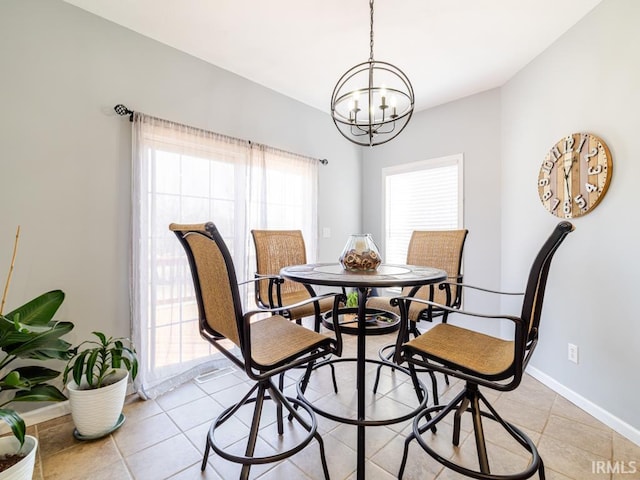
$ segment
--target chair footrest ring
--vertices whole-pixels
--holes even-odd
[[[233,405],[224,410],[214,421],[209,430],[207,437],[207,441],[211,448],[221,457],[231,462],[246,465],[265,464],[279,461],[291,457],[306,447],[317,434],[317,421],[313,410],[305,403],[297,399],[289,397],[284,397],[290,403],[289,407],[299,407],[306,411],[309,416],[310,426],[298,421],[309,433],[294,446],[285,451],[272,455],[259,457],[239,455],[230,453],[216,443],[215,436],[215,430],[230,418],[226,415],[238,405]],[[244,403],[255,403],[256,399],[253,398]],[[265,396],[264,400],[274,400],[269,396]]]
[[[527,468],[521,472],[502,474],[486,473],[470,469],[445,458],[428,445],[426,441],[422,438],[422,432],[425,432],[440,421],[437,416],[420,426],[420,421],[432,413],[441,411],[450,405],[438,405],[424,410],[415,417],[413,424],[413,435],[423,450],[424,450],[433,458],[444,466],[461,474],[473,478],[483,480],[512,480],[527,479],[533,476],[537,472],[543,468],[543,462],[533,441],[521,430],[512,424],[502,419],[498,419],[491,414],[483,411],[479,413],[484,417],[493,420],[503,425],[507,432],[523,446],[527,450],[531,453],[531,460]],[[543,473],[540,478],[545,478]]]

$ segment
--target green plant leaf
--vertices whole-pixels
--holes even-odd
[[[87,357],[85,371],[85,377],[88,383],[91,388],[99,387],[102,382],[102,375],[98,374],[97,379],[93,374],[96,363],[98,357],[104,350],[97,348],[89,352],[89,354]]]
[[[137,375],[138,369],[138,362],[135,350],[129,339],[108,337],[100,332],[93,332],[99,341],[86,340],[73,350],[74,355],[67,363],[63,377],[65,384],[70,373],[77,384],[84,378],[89,388],[94,389],[102,387],[106,378],[113,374],[115,368],[126,368],[133,380]],[[126,341],[131,347],[125,346]]]
[[[121,340],[114,341],[114,347],[111,351],[111,366],[114,368],[120,368],[122,363],[123,344]]]
[[[61,339],[54,339],[36,350],[26,355],[22,355],[23,358],[28,358],[40,360],[49,360],[53,359],[67,361],[73,357],[74,353],[71,344]]]
[[[37,297],[7,314],[5,317],[12,321],[17,315],[20,323],[27,325],[45,325],[51,320],[62,303],[65,295],[61,290],[55,290],[43,294]]]
[[[0,419],[4,420],[11,428],[13,435],[17,438],[20,443],[21,447],[24,443],[25,436],[26,430],[26,426],[23,420],[18,413],[13,410],[9,409],[0,409]]]
[[[138,362],[136,353],[134,349],[130,349],[124,346],[122,351],[127,352],[128,357],[126,365],[130,373],[131,378],[133,381],[136,377],[138,372]],[[126,357],[123,356],[124,361]],[[128,364],[130,359],[130,365]]]
[[[54,345],[62,345],[57,342],[59,337],[66,334],[72,330],[75,326],[70,322],[59,322],[44,330],[15,332],[9,333],[3,338],[3,342],[0,346],[7,354],[23,358],[39,359],[41,355],[41,350],[49,350]]]
[[[52,380],[56,378],[60,375],[60,371],[55,370],[42,366],[37,366],[33,365],[31,366],[25,366],[16,368],[15,371],[19,373],[21,377],[29,381],[30,385],[34,385],[46,382]]]
[[[102,346],[106,346],[110,343],[109,342],[104,334],[101,332],[94,331],[93,334],[99,337],[100,341]]]
[[[14,322],[11,320],[7,319],[4,315],[0,315],[0,333],[7,331],[10,331],[15,329]]]
[[[84,370],[85,359],[90,352],[89,350],[85,350],[79,354],[73,361],[72,366],[72,377],[77,385],[81,385],[82,377]]]
[[[17,391],[13,401],[30,402],[48,401],[55,402],[63,401],[67,399],[65,395],[57,388],[48,384],[40,384],[28,390]]]
[[[0,389],[5,390],[11,390],[15,389],[24,390],[28,390],[38,385],[54,379],[60,375],[59,371],[54,370],[41,366],[23,366],[11,371],[0,380]]]
[[[28,383],[22,379],[20,373],[14,370],[10,372],[6,375],[0,380],[0,389],[4,390],[22,388],[28,387]]]

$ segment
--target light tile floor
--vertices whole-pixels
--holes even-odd
[[[34,480],[126,480],[187,480],[236,479],[239,474],[239,467],[211,454],[205,473],[200,468],[206,433],[211,422],[224,408],[242,397],[250,387],[243,372],[230,370],[206,383],[189,382],[155,400],[142,401],[132,396],[125,406],[126,421],[120,429],[107,437],[93,442],[81,442],[74,439],[71,418],[67,416],[30,427],[30,433],[39,437],[40,445]],[[527,375],[515,392],[500,393],[485,391],[487,397],[504,417],[520,427],[535,441],[546,466],[546,478],[552,480],[577,480],[594,479],[625,480],[640,479],[640,448]],[[399,424],[367,428],[366,480],[385,480],[397,477],[405,437],[411,430],[410,421]],[[355,479],[356,428],[318,417],[319,430],[324,440],[331,478],[335,480]],[[335,413],[352,414],[355,410],[354,363],[338,363],[336,367],[339,389],[339,395],[333,393],[328,368],[319,369],[313,376],[307,395],[310,400]],[[415,394],[406,376],[384,368],[378,394],[369,393],[366,398],[373,418],[382,418],[393,413],[407,411],[415,401]],[[286,461],[275,464],[256,466],[251,469],[251,477],[263,480],[291,479],[312,480],[323,478],[317,443],[313,441],[309,446]],[[526,466],[528,459],[515,443],[491,422],[487,421],[486,434],[493,473],[503,473]],[[477,464],[469,419],[464,419],[460,448],[451,446],[451,424],[441,424],[436,435],[429,434],[429,440],[447,455],[472,466]],[[448,480],[462,477],[434,461],[413,442],[404,479],[429,479]],[[246,434],[251,412],[240,410],[238,419],[226,423],[219,439],[232,447]],[[257,450],[262,453],[273,452],[278,445],[272,409],[265,409],[268,420],[262,425]],[[367,337],[367,352],[376,359],[379,347],[392,341],[394,334]],[[453,382],[448,388],[439,376],[440,399],[445,401],[461,389],[461,383]],[[355,337],[345,335],[345,356],[352,356],[355,350]],[[292,396],[300,371],[296,371],[288,377],[287,393]],[[286,423],[283,445],[298,433]],[[375,364],[367,367],[371,386]]]

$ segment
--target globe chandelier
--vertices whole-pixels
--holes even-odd
[[[414,107],[414,91],[408,78],[400,69],[389,63],[374,60],[373,50],[374,42],[373,22],[374,16],[374,0],[370,0],[370,55],[369,60],[353,67],[341,76],[334,88],[331,100],[331,115],[336,126],[342,135],[350,141],[359,145],[371,147],[385,143],[393,139],[406,127],[412,115]]]

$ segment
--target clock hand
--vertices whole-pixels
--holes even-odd
[[[569,168],[569,170],[564,169],[564,177],[566,192],[566,199],[570,199],[571,197],[568,180],[571,168]]]
[[[574,163],[576,163],[577,159],[572,155],[571,159],[569,162],[565,161],[563,167],[565,178],[566,179],[569,175],[572,169]],[[568,168],[567,169],[567,165],[568,163]]]
[[[568,169],[567,169],[566,165],[563,165],[563,169],[565,184],[567,195],[566,193],[566,198],[570,198],[570,191],[568,181],[573,165],[576,161],[576,158],[572,155],[571,161],[569,162]]]

